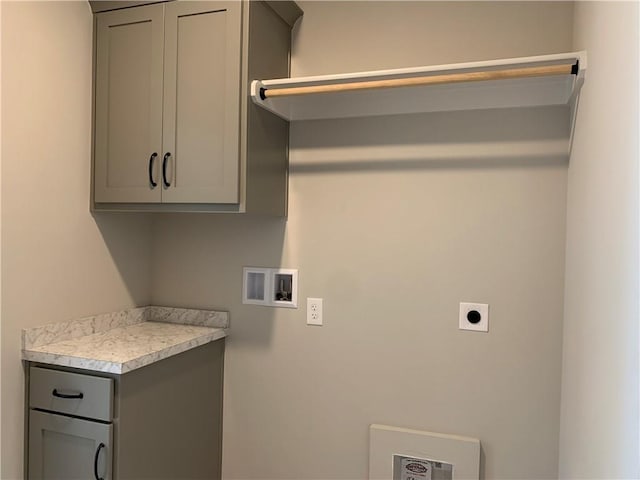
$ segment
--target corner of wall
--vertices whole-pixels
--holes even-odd
[[[638,254],[640,213],[638,153],[639,109],[638,38],[640,20],[638,2],[576,2],[574,9],[574,50],[587,50],[589,66],[581,95],[568,179],[567,240],[561,408],[559,478],[638,478],[640,451],[640,397],[638,348],[640,344],[638,292],[640,288],[640,259]]]

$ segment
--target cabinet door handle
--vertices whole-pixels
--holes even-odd
[[[171,152],[168,152],[164,155],[162,168],[163,178],[163,182],[165,187],[170,187],[171,185],[167,180],[166,170],[169,157],[171,156]]]
[[[52,395],[59,398],[70,399],[82,399],[84,396],[82,392],[75,394],[66,394],[58,392],[56,388],[52,391]]]
[[[157,152],[155,152],[150,156],[149,160],[148,171],[149,177],[149,181],[151,185],[152,188],[155,188],[157,185],[153,178],[153,167],[154,161],[157,156]]]
[[[100,443],[95,453],[94,460],[94,472],[95,480],[104,480],[103,478],[98,475],[98,464],[99,456],[101,449],[105,447],[106,446],[104,443]]]

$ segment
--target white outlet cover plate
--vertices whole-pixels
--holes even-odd
[[[323,298],[307,298],[307,324],[310,325],[323,326]],[[314,311],[314,305],[316,308]]]
[[[489,324],[489,306],[488,304],[461,302],[459,312],[459,329],[483,332],[488,332]],[[467,318],[468,313],[474,310],[479,312],[481,316],[481,320],[477,323],[471,323]]]

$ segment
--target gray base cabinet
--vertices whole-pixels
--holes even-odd
[[[232,1],[186,1],[180,0],[95,13],[95,87],[92,209],[97,210],[246,212],[285,216],[287,207],[288,123],[255,106],[249,99],[249,84],[255,78],[288,77],[292,24],[302,12],[294,2]],[[91,2],[94,11],[101,2]]]
[[[29,364],[27,379],[28,433],[27,464],[28,479],[83,479],[121,480],[148,479],[221,479],[222,397],[224,338],[122,375],[113,375],[39,364]]]

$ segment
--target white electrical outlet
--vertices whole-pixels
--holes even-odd
[[[323,326],[323,298],[307,298],[307,324],[312,325]]]
[[[460,302],[459,319],[459,329],[464,330],[468,330],[484,332],[488,332],[489,314],[489,305],[487,304]]]

